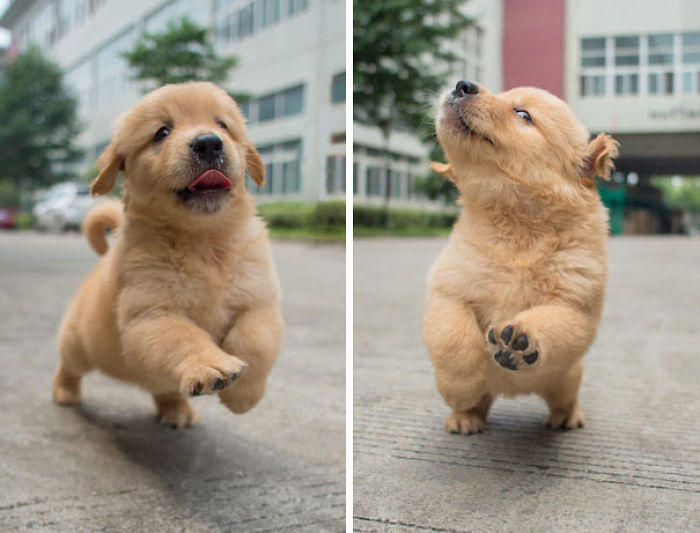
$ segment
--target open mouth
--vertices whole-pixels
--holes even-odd
[[[187,186],[186,190],[193,193],[210,194],[219,191],[231,189],[231,182],[225,174],[218,170],[214,169],[211,169],[204,172],[197,177]]]
[[[216,169],[210,169],[205,171],[194,179],[185,188],[175,191],[186,206],[196,211],[207,212],[218,211],[232,186],[230,179],[222,172]]]
[[[464,119],[458,109],[452,106],[452,110],[460,125],[465,134],[471,138],[477,138],[490,144],[493,146],[494,142],[488,137],[480,133],[472,128]]]

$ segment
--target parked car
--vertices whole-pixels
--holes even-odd
[[[35,229],[42,230],[60,232],[71,230],[79,230],[83,219],[88,210],[100,200],[91,197],[89,187],[86,183],[75,181],[69,181],[56,184],[49,188],[44,197],[35,204],[33,210]]]
[[[16,226],[16,214],[14,210],[4,207],[0,207],[0,228],[11,229]]]

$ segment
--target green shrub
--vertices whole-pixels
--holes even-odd
[[[258,211],[267,223],[268,227],[275,228],[297,228],[310,226],[315,208],[312,204],[296,203],[270,203],[268,204],[259,204]]]
[[[426,210],[406,208],[386,208],[379,206],[355,206],[353,210],[354,225],[362,227],[383,228],[389,231],[399,231],[409,229],[442,228],[448,228],[453,225],[457,217],[457,213],[453,212],[430,211]]]
[[[312,225],[322,229],[327,229],[340,227],[344,227],[346,223],[346,205],[344,201],[331,201],[317,204],[314,211],[312,219]]]
[[[16,229],[29,229],[33,228],[33,222],[34,222],[32,213],[28,212],[17,213],[16,222]]]

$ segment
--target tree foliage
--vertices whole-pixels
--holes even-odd
[[[31,48],[15,58],[6,68],[0,83],[0,180],[12,182],[18,189],[52,184],[72,174],[66,165],[79,159],[83,154],[73,143],[80,129],[76,112],[78,103],[65,87],[60,67],[42,55],[38,48]]]
[[[132,50],[122,53],[135,71],[135,80],[155,81],[156,85],[146,88],[149,90],[161,85],[189,81],[210,81],[216,83],[226,80],[230,69],[235,66],[237,59],[232,56],[220,57],[216,55],[209,39],[207,29],[184,17],[178,22],[169,21],[165,31],[158,33],[143,33]]]
[[[652,179],[652,184],[662,190],[664,200],[667,205],[672,208],[696,213],[700,213],[700,177],[694,176],[686,176],[682,178],[676,177],[658,177]]]
[[[379,126],[387,137],[397,121],[413,129],[423,137],[430,137],[432,117],[427,117],[436,93],[444,84],[450,62],[457,58],[443,46],[445,41],[453,38],[472,22],[460,10],[465,0],[354,0],[353,25],[354,85],[354,118],[362,123]]]

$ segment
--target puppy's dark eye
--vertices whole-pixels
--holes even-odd
[[[217,120],[216,123],[222,128],[226,130],[227,130],[227,126],[223,121],[219,120]]]
[[[153,138],[154,142],[159,142],[169,135],[170,131],[170,128],[166,126],[162,126],[156,133]]]
[[[524,110],[519,109],[515,109],[516,114],[525,120],[529,123],[532,123],[532,120],[528,112]]]

